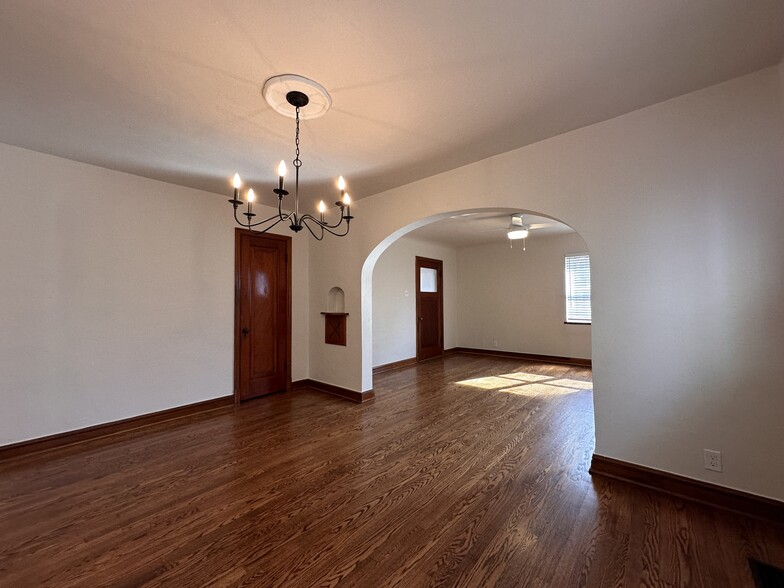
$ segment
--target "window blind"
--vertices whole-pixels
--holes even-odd
[[[590,275],[590,266],[589,255],[570,255],[565,257],[565,282],[566,304],[566,322],[591,324],[591,298]]]

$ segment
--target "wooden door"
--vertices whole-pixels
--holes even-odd
[[[443,355],[443,264],[441,260],[416,257],[416,307],[417,361]]]
[[[259,396],[289,389],[291,381],[290,363],[291,349],[291,238],[277,235],[257,234],[238,229],[236,235],[235,365],[235,398],[237,402]]]

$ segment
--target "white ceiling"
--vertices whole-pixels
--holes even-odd
[[[495,211],[457,214],[448,218],[429,224],[412,231],[409,235],[416,238],[452,247],[458,247],[471,246],[495,242],[500,243],[509,243],[506,233],[511,222],[511,215],[521,211]],[[556,220],[550,218],[528,214],[524,214],[523,221],[528,227],[546,223],[547,227],[532,228],[529,233],[528,241],[545,237],[570,233],[575,231],[571,227]]]
[[[778,63],[784,53],[784,3],[779,0],[516,0],[388,2],[345,0],[340,2],[173,0],[2,0],[0,10],[0,141],[213,192],[228,193],[228,179],[235,170],[258,188],[272,187],[277,160],[293,158],[293,122],[271,111],[259,94],[266,77],[293,72],[321,82],[332,94],[334,108],[323,118],[303,123],[303,175],[309,196],[324,196],[338,174],[346,176],[356,199]]]

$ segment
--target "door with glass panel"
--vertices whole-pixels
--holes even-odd
[[[443,261],[421,257],[416,257],[416,323],[417,361],[443,355]]]

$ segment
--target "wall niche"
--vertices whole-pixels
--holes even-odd
[[[328,311],[320,313],[325,317],[325,344],[346,346],[346,325],[348,313],[345,312],[345,295],[343,290],[338,287],[332,287],[328,293],[327,302]]]

